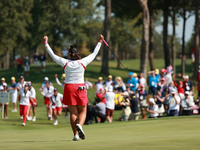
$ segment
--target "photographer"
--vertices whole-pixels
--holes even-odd
[[[123,98],[122,103],[119,99],[119,105],[122,106],[122,112],[123,110],[121,117],[120,116],[119,121],[128,121],[128,119],[131,113],[130,104],[130,100],[129,102],[128,95],[129,95],[128,92],[125,92],[121,95],[123,95]]]
[[[158,114],[158,107],[155,102],[153,98],[150,98],[149,101],[149,105],[147,109],[147,113],[148,111],[150,113],[149,118],[157,118]]]
[[[95,101],[96,102],[95,109],[95,116],[94,114],[95,118],[95,122],[98,123],[97,117],[99,117],[101,119],[101,123],[104,123],[106,120],[106,107],[105,103],[101,102],[101,99],[100,98],[96,98]]]
[[[136,96],[135,97],[135,93],[136,92],[130,91],[129,95],[130,94],[129,98],[130,102],[131,113],[132,112],[129,117],[129,120],[138,120],[139,118],[140,112],[138,108],[138,100]]]
[[[174,89],[171,93],[166,96],[166,98],[169,102],[168,116],[178,116],[179,112],[180,105],[179,107],[180,102],[180,98],[177,94],[175,90]]]
[[[182,108],[182,115],[191,115],[192,114],[192,110],[191,107],[195,105],[193,101],[193,98],[190,96],[188,95],[190,94],[189,91],[186,91],[185,94],[185,98],[181,100],[181,103],[180,104]]]
[[[159,117],[161,117],[164,112],[165,112],[163,103],[164,101],[164,99],[160,90],[158,90],[157,93],[155,100],[156,104],[158,107],[158,108]]]

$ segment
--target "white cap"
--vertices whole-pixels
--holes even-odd
[[[187,75],[186,74],[185,79],[189,79],[189,76]]]
[[[187,91],[186,90],[185,95],[189,95],[189,91]]]
[[[155,104],[155,102],[153,98],[150,98],[149,101],[150,102],[154,104]]]
[[[7,86],[7,83],[3,83],[3,86]]]
[[[50,79],[47,77],[45,77],[44,80],[47,81]]]
[[[121,95],[125,96],[129,96],[129,93],[126,91]]]
[[[111,92],[113,91],[113,87],[112,86],[108,86],[108,91]]]

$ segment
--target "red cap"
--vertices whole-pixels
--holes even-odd
[[[139,86],[144,87],[144,85],[142,84]]]
[[[179,81],[179,84],[183,84],[183,82],[181,81]]]
[[[165,80],[164,76],[163,78],[161,78],[162,81],[166,81]]]
[[[167,71],[165,69],[161,69],[161,72],[164,73]]]

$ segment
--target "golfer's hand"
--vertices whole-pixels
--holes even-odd
[[[55,78],[57,78],[57,74],[55,74]]]
[[[47,44],[48,42],[48,37],[46,36],[44,36],[43,40],[44,44]]]
[[[104,39],[103,35],[99,35],[99,41],[103,41]]]

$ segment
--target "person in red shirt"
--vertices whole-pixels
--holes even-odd
[[[19,55],[17,58],[16,56],[17,67],[18,75],[20,75],[20,72],[23,76],[22,62],[22,60]]]
[[[174,85],[177,87],[178,91],[178,93],[181,99],[185,98],[184,97],[185,92],[184,88],[183,83],[182,81],[179,81],[179,85],[176,83],[175,78],[175,73],[173,76]]]
[[[96,94],[96,97],[101,99],[101,102],[105,104],[106,104],[106,98],[104,97],[105,93],[105,90],[102,88],[101,88],[99,93]]]

